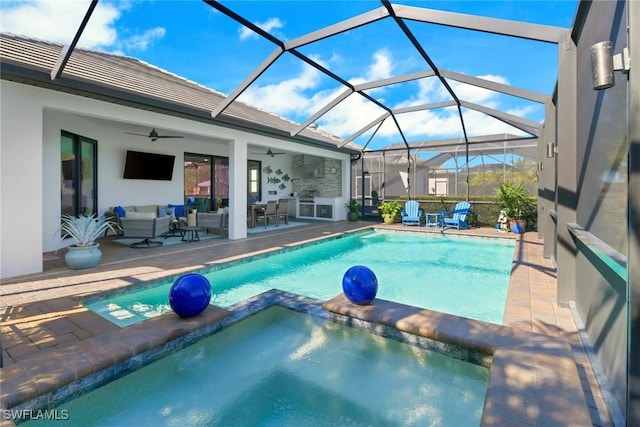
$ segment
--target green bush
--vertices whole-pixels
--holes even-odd
[[[468,218],[469,224],[473,226],[484,226],[493,227],[497,222],[500,211],[498,197],[494,196],[475,196],[469,200],[471,207],[471,214]],[[415,198],[419,203],[421,208],[426,213],[438,213],[444,210],[453,210],[455,206],[458,202],[467,200],[464,196],[457,197],[451,196],[444,197],[442,196],[423,196],[425,197]],[[535,219],[537,200],[535,197],[529,197],[529,200],[534,207],[530,218],[526,218],[530,229],[535,228]],[[401,201],[403,207],[404,201]]]

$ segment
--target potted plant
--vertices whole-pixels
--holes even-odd
[[[393,224],[396,220],[400,211],[402,210],[402,205],[395,201],[386,201],[382,203],[377,208],[381,215],[385,224]]]
[[[361,208],[361,204],[356,201],[358,200],[354,199],[352,199],[344,205],[347,208],[348,212],[348,220],[351,221],[357,221],[359,218],[359,209]]]
[[[535,207],[523,183],[516,184],[507,182],[501,184],[496,191],[498,198],[498,203],[499,209],[504,211],[508,218],[510,223],[510,229],[515,232],[519,229],[521,233],[524,231],[526,224],[525,220],[533,211]]]
[[[83,269],[95,267],[100,261],[102,254],[95,240],[109,229],[115,232],[118,227],[116,223],[110,220],[107,220],[104,214],[97,216],[94,214],[90,215],[81,215],[77,217],[69,215],[62,215],[62,224],[60,228],[62,238],[71,237],[75,243],[68,247],[68,251],[65,255],[65,261],[68,267],[72,269]]]

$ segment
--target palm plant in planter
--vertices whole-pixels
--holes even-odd
[[[70,269],[83,269],[95,267],[99,263],[102,253],[99,248],[99,244],[95,243],[95,240],[108,230],[116,231],[117,226],[114,222],[107,220],[104,214],[97,216],[94,214],[90,215],[81,215],[77,217],[69,215],[62,215],[62,224],[60,228],[62,238],[71,237],[75,243],[68,247],[68,251],[65,255],[65,261]]]
[[[516,184],[507,182],[501,184],[496,191],[498,198],[498,203],[499,209],[504,211],[510,221],[510,227],[513,231],[515,223],[519,224],[523,232],[524,231],[526,218],[532,215],[533,211],[535,210],[535,206],[523,183]]]
[[[386,201],[382,203],[377,208],[381,215],[385,224],[393,224],[396,220],[399,214],[402,209],[402,205],[395,201]]]
[[[351,221],[357,221],[359,218],[359,210],[361,206],[359,202],[358,203],[356,199],[352,199],[344,205],[347,208],[348,212],[348,220]]]

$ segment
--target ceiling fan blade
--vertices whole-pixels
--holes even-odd
[[[129,132],[124,132],[124,133],[133,135],[146,137],[150,139],[152,141],[156,141],[157,139],[164,138],[184,138],[184,136],[175,136],[163,135],[159,135],[155,129],[156,128],[152,128],[151,132],[148,134],[144,134]]]
[[[139,136],[149,137],[149,135],[147,134],[143,134],[128,132],[124,132],[122,133],[129,134]]]
[[[281,152],[274,152],[270,149],[272,148],[268,148],[266,155],[273,157],[276,155],[282,154],[286,154],[287,153]]]

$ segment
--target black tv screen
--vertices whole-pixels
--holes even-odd
[[[124,179],[164,180],[171,181],[174,167],[175,156],[161,154],[141,152],[128,150],[126,156],[124,171]]]

